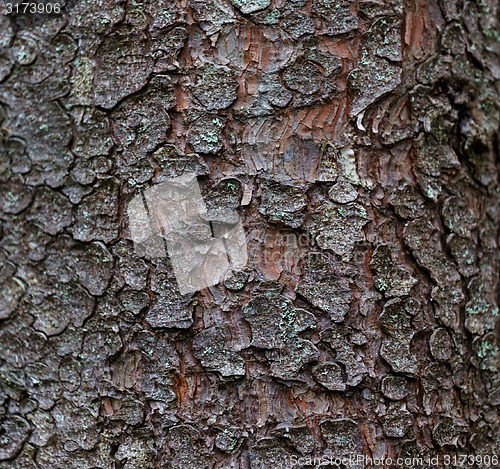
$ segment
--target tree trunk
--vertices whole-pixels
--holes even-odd
[[[457,455],[473,455],[471,467],[495,467],[500,456],[499,373],[500,50],[498,4],[493,0],[334,1],[326,0],[121,0],[65,1],[60,12],[17,13],[6,5],[0,20],[0,377],[0,468],[82,469],[97,468],[243,468],[336,467],[335,458],[350,458],[346,467],[445,467]],[[128,205],[154,186],[186,173],[196,173],[206,206],[225,223],[236,211],[247,235],[248,264],[215,285],[182,296],[169,257],[140,251],[133,241]]]

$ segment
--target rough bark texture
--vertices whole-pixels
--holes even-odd
[[[500,453],[499,305],[499,125],[500,67],[498,4],[493,0],[332,1],[328,0],[89,0],[67,1],[61,15],[0,15],[0,419],[0,468],[190,468],[291,468],[291,456],[363,454],[377,458],[416,455]],[[168,259],[140,257],[134,251],[125,214],[128,201],[152,185],[185,172],[197,172],[208,205],[237,209],[246,229],[250,258],[249,267],[221,284],[192,295],[179,296]]]

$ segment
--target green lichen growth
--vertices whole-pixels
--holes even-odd
[[[217,143],[219,139],[218,136],[217,132],[211,131],[207,131],[206,133],[202,133],[200,134],[200,138],[208,143]]]

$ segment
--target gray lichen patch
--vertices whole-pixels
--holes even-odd
[[[417,72],[417,81],[426,85],[431,85],[441,80],[451,80],[451,64],[453,61],[453,57],[446,55],[442,55],[436,54],[430,58],[420,66]]]
[[[320,68],[315,64],[309,61],[303,62],[299,61],[286,70],[286,71],[283,75],[283,80],[286,86],[292,90],[297,91],[305,95],[311,95],[320,90],[322,77]]]
[[[445,223],[448,228],[460,236],[467,238],[471,238],[471,231],[478,225],[478,220],[474,210],[470,209],[465,202],[457,197],[449,197],[443,202],[442,211],[442,215]]]
[[[142,158],[136,161],[134,156],[130,159],[131,153],[126,152],[117,159],[116,172],[126,180],[126,185],[124,191],[128,192],[129,188],[146,183],[152,179],[154,175],[154,169],[149,158]],[[127,164],[133,159],[134,164]]]
[[[27,174],[32,168],[32,163],[30,158],[28,155],[25,141],[23,139],[15,137],[11,137],[3,140],[0,149],[0,182],[7,182],[10,177],[14,174]],[[3,110],[0,107],[0,116]]]
[[[137,315],[150,304],[149,297],[147,293],[143,291],[137,291],[124,289],[119,293],[118,298],[120,303],[124,310],[129,311],[133,314]]]
[[[406,405],[401,403],[391,403],[382,419],[382,425],[384,433],[387,437],[398,438],[403,438],[414,422],[414,419],[411,413],[406,409]]]
[[[2,15],[2,18],[0,20],[0,47],[4,48],[9,46],[14,36],[13,28],[11,23],[7,17],[7,15]]]
[[[38,185],[45,184],[53,188],[61,187],[67,175],[69,169],[73,161],[73,157],[68,149],[72,137],[71,122],[68,115],[58,103],[46,100],[34,91],[23,86],[23,94],[18,95],[19,89],[0,90],[3,99],[14,112],[9,111],[9,118],[5,124],[13,138],[14,152],[26,152],[31,169],[25,176],[25,182],[30,185]],[[30,100],[30,107],[23,103],[22,98]]]
[[[303,48],[303,52],[282,73],[282,80],[286,87],[295,92],[289,95],[294,98],[291,102],[292,107],[299,108],[319,103],[323,101],[330,101],[337,96],[339,89],[338,75],[342,69],[342,59],[326,51],[322,50],[317,40],[309,38]],[[274,105],[285,106],[285,104],[274,104]]]
[[[111,411],[109,417],[111,421],[121,421],[132,426],[140,425],[144,419],[144,403],[138,400],[134,397],[125,393],[124,395],[110,399]]]
[[[320,422],[321,435],[328,448],[333,451],[336,456],[348,456],[352,454],[362,454],[364,445],[360,430],[356,422],[348,418],[342,419],[327,419]]]
[[[316,180],[322,182],[335,182],[342,169],[340,159],[340,152],[333,144],[325,140],[320,149],[318,161],[318,165],[316,171]]]
[[[274,433],[289,442],[295,450],[302,454],[310,454],[315,448],[317,444],[308,426],[304,425],[290,425],[286,422],[278,425]]]
[[[0,442],[0,460],[2,461],[13,458],[20,452],[30,433],[30,426],[28,422],[19,415],[13,415],[7,418],[3,418],[0,427],[3,436]]]
[[[147,264],[144,260],[137,256],[131,244],[121,241],[115,247],[114,245],[113,253],[116,258],[116,275],[115,280],[119,280],[120,284],[124,284],[137,291],[143,290],[146,286],[149,272],[149,268]]]
[[[15,277],[3,281],[0,287],[0,320],[8,318],[17,308],[21,299],[25,293],[25,287],[21,280]]]
[[[53,417],[49,414],[51,413],[38,409],[28,415],[29,421],[33,424],[34,428],[33,432],[30,438],[31,443],[37,446],[45,446],[54,436],[55,431],[55,427]]]
[[[106,469],[112,469],[108,462],[112,460],[112,449],[110,444],[100,444],[92,451],[77,451],[69,445],[67,449],[63,443],[52,440],[49,444],[39,449],[36,453],[35,461],[42,466],[60,469],[64,467],[71,467],[75,469],[85,469],[90,464],[96,465],[93,467],[102,467]],[[69,452],[70,447],[73,451]]]
[[[349,74],[348,81],[350,88],[354,91],[355,95],[350,112],[351,116],[356,116],[383,95],[395,89],[401,82],[401,68],[388,62],[384,59],[378,57],[374,57],[365,52],[359,67]]]
[[[478,273],[478,268],[476,264],[478,249],[476,243],[469,239],[463,238],[455,234],[450,234],[446,240],[447,245],[457,264],[457,268],[462,275],[466,277],[470,277]]]
[[[80,285],[73,283],[66,284],[55,284],[51,289],[47,289],[43,302],[33,305],[33,312],[36,318],[33,327],[37,330],[43,332],[48,336],[57,335],[64,331],[68,325],[72,324],[78,327],[92,314],[95,305],[95,301]]]
[[[226,453],[233,453],[237,451],[241,445],[242,441],[242,437],[240,429],[236,428],[225,428],[218,433],[215,439],[215,446],[220,450]]]
[[[443,288],[449,288],[460,281],[460,276],[455,266],[447,257],[443,252],[442,244],[440,238],[439,232],[435,225],[426,216],[407,223],[404,228],[403,235],[406,244],[411,249],[417,260],[420,266],[429,271],[432,278],[437,284]]]
[[[278,440],[273,438],[261,438],[250,448],[249,453],[250,469],[262,469],[270,467],[278,469],[287,469],[290,465],[289,461],[292,454],[290,451],[280,444]]]
[[[365,0],[360,2],[359,8],[359,12],[363,15],[371,19],[382,17],[389,17],[393,15],[397,15],[399,16],[403,14],[403,6],[399,0],[391,0],[383,4],[377,2],[372,0]]]
[[[436,444],[440,447],[447,445],[457,446],[458,442],[458,438],[462,432],[467,431],[467,426],[464,422],[452,417],[444,416],[439,421],[434,427],[432,431],[432,436]]]
[[[222,376],[245,376],[245,361],[234,351],[228,349],[227,344],[231,337],[230,330],[226,327],[213,326],[202,331],[193,338],[193,347],[195,355],[200,361],[203,367],[209,370],[220,372]]]
[[[390,202],[394,209],[397,215],[405,219],[415,218],[420,213],[424,206],[424,200],[411,184],[406,184],[401,187],[394,190],[390,197]]]
[[[142,469],[154,463],[156,452],[152,443],[153,434],[147,434],[147,432],[140,432],[145,434],[142,435],[127,436],[124,442],[121,443],[115,455],[115,457],[118,461],[126,463],[126,467],[132,469]]]
[[[357,185],[361,183],[357,170],[356,156],[354,150],[349,147],[343,147],[339,153],[339,161],[341,164],[343,176],[349,183]]]
[[[127,3],[125,13],[125,18],[124,22],[132,28],[137,33],[144,33],[147,29],[152,35],[159,30],[163,30],[175,24],[177,17],[178,9],[175,1],[169,0],[159,0],[156,2],[147,1],[133,0]]]
[[[396,16],[390,16],[392,17],[380,18],[378,19],[371,25],[370,29],[366,34],[364,38],[368,46],[377,56],[388,59],[392,62],[401,61],[402,55],[401,33],[402,21],[400,17]]]
[[[86,185],[91,183],[95,180],[96,174],[93,163],[95,160],[91,159],[77,158],[75,162],[74,166],[71,172],[72,179],[77,183],[82,185]]]
[[[104,318],[98,315],[95,315],[87,321],[83,329],[83,341],[79,358],[83,361],[84,365],[82,372],[82,380],[92,382],[96,379],[104,378],[108,370],[104,368],[104,364],[119,352],[123,346],[123,342],[118,332],[119,330],[116,321]]]
[[[317,64],[321,67],[323,75],[328,79],[336,76],[342,71],[343,63],[342,58],[322,49],[320,45],[320,41],[316,38],[308,38],[307,44],[305,44],[303,58]]]
[[[281,348],[286,346],[291,339],[298,338],[298,333],[314,327],[316,322],[314,316],[306,310],[296,308],[290,300],[275,292],[269,292],[264,294],[255,296],[243,309],[243,317],[251,325],[252,333],[252,346],[266,349]]]
[[[33,190],[28,186],[24,184],[20,178],[12,178],[7,182],[0,185],[0,211],[7,213],[18,214],[27,208],[33,199]]]
[[[116,34],[107,38],[97,52],[96,65],[93,87],[94,103],[107,109],[113,108],[121,99],[138,91],[145,86],[153,68],[153,58],[147,53],[148,48],[147,42],[137,37],[133,38]]]
[[[102,295],[109,284],[113,271],[114,262],[111,254],[103,243],[99,242],[93,242],[89,244],[78,243],[66,236],[60,236],[47,250],[47,256],[44,263],[50,277],[54,277],[63,282],[75,281],[85,288],[91,295]],[[69,251],[72,255],[69,259],[61,253]]]
[[[488,288],[480,277],[474,277],[469,283],[468,288],[470,296],[470,300],[466,303],[465,308],[466,315],[465,324],[466,329],[474,333],[482,335],[494,329],[499,315],[499,309],[495,297],[495,293]]]
[[[80,203],[83,198],[91,192],[91,187],[86,187],[70,179],[69,179],[66,184],[64,188],[62,189],[62,193],[67,197],[72,204],[76,204]]]
[[[217,153],[222,148],[221,131],[224,125],[223,121],[218,117],[214,115],[204,115],[196,120],[189,128],[187,138],[188,143],[192,146],[195,152],[204,153]]]
[[[282,10],[276,8],[272,8],[268,10],[261,10],[255,13],[251,14],[252,19],[255,23],[265,25],[277,25],[282,16]]]
[[[365,208],[360,205],[355,203],[343,205],[338,205],[327,201],[322,204],[311,216],[307,224],[308,228],[315,238],[320,248],[330,250],[342,257],[345,261],[352,257],[355,244],[365,240],[365,236],[362,228],[369,222],[370,218]]]
[[[183,27],[176,27],[169,32],[169,34],[164,34],[164,30],[155,28],[152,33],[152,50],[155,61],[154,70],[153,68],[154,73],[163,73],[167,71],[176,71],[179,67],[178,56],[184,47],[188,39],[189,35],[188,31]]]
[[[54,417],[56,425],[56,432],[62,440],[66,442],[68,449],[76,450],[80,449],[89,450],[93,449],[99,440],[97,425],[94,417],[90,411],[82,407],[78,407],[66,400],[60,400],[51,412]]]
[[[74,264],[77,277],[82,285],[93,295],[102,295],[109,283],[113,272],[113,257],[104,244],[100,242],[94,242],[89,245],[79,247],[74,250],[75,258]]]
[[[418,170],[417,177],[417,181],[425,196],[436,202],[441,192],[441,186],[438,179],[444,171],[457,171],[460,167],[460,163],[454,151],[450,146],[443,144],[439,144],[433,136],[429,135],[424,135],[417,140],[415,146],[415,163]]]
[[[341,324],[335,324],[330,328],[323,330],[320,334],[321,339],[324,343],[328,344],[335,356],[335,362],[339,363],[345,373],[345,382],[347,386],[358,386],[367,374],[368,370],[363,360],[363,356],[355,351],[352,344],[348,341],[348,336],[351,331]]]
[[[374,252],[369,266],[374,269],[376,273],[373,280],[374,286],[387,297],[404,296],[409,295],[411,289],[418,281],[411,275],[409,271],[398,265],[394,260],[388,245],[380,245]]]
[[[235,291],[239,291],[243,289],[249,278],[248,272],[240,271],[233,271],[228,274],[224,280],[224,285],[228,290]]]
[[[164,142],[171,124],[167,110],[173,107],[176,101],[173,89],[168,76],[159,75],[154,77],[146,91],[126,100],[117,107],[111,115],[114,126],[114,134],[125,153],[126,161],[130,164],[134,163],[145,156]]]
[[[243,185],[240,180],[233,178],[224,178],[212,187],[210,189],[204,198],[208,212],[215,212],[229,209],[232,210],[239,208],[243,195]]]
[[[103,34],[111,31],[118,22],[123,19],[124,13],[124,4],[114,0],[107,2],[101,2],[100,4],[89,1],[76,2],[67,6],[68,19],[70,22],[72,31],[79,36],[86,37],[89,33],[94,34]]]
[[[167,333],[141,331],[136,333],[132,341],[131,350],[141,353],[139,362],[134,354],[132,359],[123,360],[116,372],[120,377],[120,382],[123,382],[124,387],[133,387],[138,380],[142,391],[147,398],[160,403],[160,413],[167,411],[163,406],[176,402],[177,397],[174,382],[175,371],[179,366],[179,359]],[[138,369],[142,370],[140,377],[134,372]]]
[[[265,354],[270,363],[270,372],[271,376],[284,380],[293,379],[302,368],[309,363],[317,361],[319,353],[316,347],[310,341],[302,339],[293,339],[283,348],[279,350],[266,351]]]
[[[333,362],[329,363],[323,363],[319,364],[312,369],[312,373],[315,380],[326,388],[332,391],[345,391],[347,378],[345,371],[338,363]]]
[[[22,36],[15,39],[11,47],[11,51],[13,59],[20,65],[24,66],[28,65],[32,63],[36,60],[37,56],[36,44],[31,38]]]
[[[171,451],[163,456],[163,460],[171,465],[172,469],[182,469],[186,468],[193,469],[208,469],[212,464],[209,458],[203,449],[199,432],[187,424],[170,427],[167,437],[168,446]]]
[[[14,64],[10,55],[4,51],[0,52],[0,82],[6,79],[11,73],[13,69],[14,65]]]
[[[297,229],[302,224],[304,217],[303,209],[307,206],[307,200],[304,188],[282,184],[266,179],[262,181],[261,190],[261,205],[259,209],[260,213],[267,216],[269,221],[283,224]]]
[[[334,322],[342,322],[349,309],[353,294],[351,284],[349,280],[336,275],[336,264],[326,256],[320,253],[312,253],[308,258],[306,262],[305,274],[297,289],[298,293],[302,295],[315,306],[328,313]]]
[[[262,10],[266,8],[271,4],[271,0],[231,0],[234,5],[240,9],[242,13],[247,14],[253,13]]]
[[[346,1],[333,2],[329,0],[318,0],[313,3],[312,12],[323,20],[326,24],[325,33],[331,35],[336,35],[345,34],[357,30],[359,26],[359,19],[351,13],[349,9],[350,3]]]
[[[238,95],[238,83],[233,72],[228,67],[216,64],[208,63],[197,70],[197,80],[192,92],[199,101],[205,110],[211,111],[224,109],[230,106],[236,99]]]
[[[406,377],[390,375],[392,376],[387,376],[382,380],[381,387],[381,391],[384,396],[391,400],[402,400],[409,394],[408,383]]]
[[[337,183],[333,185],[328,194],[330,199],[335,202],[339,203],[344,204],[355,201],[358,197],[358,193],[353,185],[345,179],[340,179]]]
[[[118,222],[119,215],[118,206],[119,186],[118,181],[114,178],[107,177],[101,179],[94,185],[94,189],[92,193],[86,196],[78,206],[75,217],[76,223],[72,226],[71,230],[75,239],[81,241],[86,241],[99,240],[106,243],[117,239],[119,229]]]
[[[58,383],[53,369],[46,364],[40,361],[40,362],[29,364],[25,367],[26,375],[26,390],[38,404],[38,407],[43,410],[47,410],[53,407],[57,400],[60,390],[60,383]]]
[[[109,121],[107,114],[94,108],[84,107],[75,112],[75,118],[76,132],[72,151],[78,156],[89,158],[95,156],[108,154],[112,147],[113,143],[110,134],[110,128]]]
[[[283,23],[283,28],[291,35],[293,39],[297,40],[301,38],[302,36],[312,34],[315,32],[315,23],[313,19],[306,15],[302,13],[294,13],[284,18]]]
[[[460,322],[460,306],[464,299],[464,295],[460,286],[456,285],[448,288],[435,287],[431,292],[431,298],[434,303],[434,313],[436,318],[446,327],[456,328]],[[466,318],[466,328],[470,324]],[[482,319],[477,323],[482,324]]]
[[[384,307],[383,311],[379,318],[379,325],[383,331],[387,335],[382,344],[380,354],[390,365],[394,372],[403,373],[409,375],[415,375],[418,371],[418,362],[414,352],[411,350],[411,340],[419,328],[412,320],[412,317],[419,313],[420,305],[415,300],[396,298],[387,302]]]
[[[268,93],[267,97],[269,102],[274,106],[281,108],[285,107],[289,104],[292,99],[293,95],[289,90],[284,87],[280,85],[275,85]]]
[[[158,328],[189,328],[193,323],[193,318],[192,299],[191,295],[180,295],[175,277],[170,267],[163,262],[160,262],[153,272],[151,280],[151,289],[155,294],[155,299],[153,305],[146,315],[146,321],[152,326]]]
[[[52,235],[59,233],[71,225],[73,219],[72,210],[72,206],[68,199],[60,193],[48,188],[39,188],[36,193],[33,204],[30,210],[29,219],[46,232]]]
[[[318,360],[319,352],[310,341],[300,338],[299,333],[315,327],[316,320],[312,314],[302,309],[295,308],[291,301],[276,292],[270,292],[254,297],[243,310],[244,319],[251,325],[252,337],[251,346],[267,349],[265,354],[270,363],[270,371],[273,376],[284,379],[293,379],[302,367],[308,363]]]
[[[164,145],[154,152],[152,156],[155,164],[160,172],[155,178],[155,182],[158,183],[168,179],[174,178],[186,173],[193,173],[199,176],[204,175],[208,173],[208,167],[204,160],[198,155],[194,153],[185,154],[173,145]]]
[[[349,86],[354,90],[355,95],[350,112],[351,116],[356,116],[383,95],[396,88],[401,83],[401,67],[393,62],[401,59],[401,23],[399,19],[394,18],[381,18],[374,23],[369,31],[364,35],[361,56],[356,69],[350,73],[348,78]]]
[[[474,355],[471,360],[471,361],[478,369],[487,371],[491,373],[497,372],[500,368],[499,364],[500,352],[498,344],[496,340],[495,334],[491,332],[480,338],[476,338],[473,343],[473,349]]]
[[[446,361],[450,359],[452,355],[454,349],[451,338],[448,332],[443,328],[439,328],[434,331],[431,336],[429,340],[429,344],[431,353],[434,359],[440,361]]]
[[[192,9],[194,14],[194,18],[198,21],[203,31],[208,35],[212,35],[218,32],[226,25],[233,23],[235,19],[235,14],[234,10],[230,5],[220,2],[216,2],[212,0],[190,0],[189,5]]]

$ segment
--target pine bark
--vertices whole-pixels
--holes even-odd
[[[498,4],[493,0],[332,1],[326,0],[131,0],[65,1],[59,14],[2,14],[0,22],[0,469],[288,468],[317,466],[320,457],[392,458],[395,467],[445,467],[445,455],[500,456],[499,300],[500,140],[500,53]],[[127,213],[128,202],[149,188],[186,172],[197,173],[206,205],[223,217],[235,210],[246,230],[249,264],[220,283],[193,294],[180,295],[168,257],[153,257],[134,249]],[[395,462],[413,456],[424,458],[422,463]],[[360,459],[347,467],[373,467]],[[424,459],[439,457],[438,466]]]

